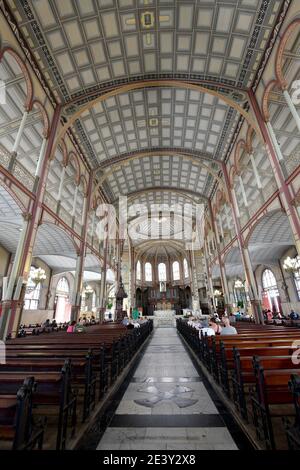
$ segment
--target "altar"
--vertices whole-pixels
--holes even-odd
[[[154,327],[174,327],[176,322],[175,321],[175,310],[155,310],[154,313],[154,317],[153,319],[154,323]]]

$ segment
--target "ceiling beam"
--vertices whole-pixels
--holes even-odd
[[[95,171],[99,170],[103,170],[113,165],[123,162],[129,161],[135,159],[146,157],[159,156],[180,156],[185,157],[190,160],[195,162],[204,161],[215,163],[221,166],[222,162],[219,160],[214,158],[211,154],[203,152],[199,152],[195,150],[191,150],[182,148],[168,147],[170,148],[162,147],[157,147],[144,150],[139,150],[122,154],[115,157],[107,160],[97,167]]]

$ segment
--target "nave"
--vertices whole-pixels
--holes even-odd
[[[0,450],[58,450],[88,449],[121,452],[126,448],[245,449],[271,450],[300,450],[300,387],[299,382],[300,292],[300,0],[0,0]]]
[[[207,390],[203,382],[203,377],[198,373],[174,326],[173,328],[157,328],[152,336],[114,415],[97,448],[101,450],[238,450],[237,446]]]

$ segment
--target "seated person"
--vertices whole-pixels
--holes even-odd
[[[269,308],[266,313],[266,316],[268,321],[272,321],[273,319],[273,314]]]
[[[86,326],[85,328],[86,323],[86,319],[84,318],[82,319],[76,324],[74,328],[74,332],[79,333],[87,332],[86,331]]]
[[[290,315],[289,313],[289,318],[292,320],[298,320],[299,318],[299,317],[298,313],[294,312],[294,310],[291,310]]]
[[[122,321],[121,323],[125,326],[127,326],[129,323],[129,318],[126,316],[125,316]]]
[[[50,325],[50,321],[48,318],[42,325],[43,328],[46,328],[52,326]]]
[[[215,317],[210,320],[210,324],[215,324],[215,328],[214,326],[215,332],[217,334],[221,334],[222,329],[221,322],[221,321],[219,317],[220,316],[216,317]]]
[[[203,335],[207,334],[207,336],[213,336],[217,334],[218,334],[220,326],[215,323],[216,322],[210,321],[208,327],[201,328],[199,331],[199,336],[201,339],[201,331]]]
[[[223,315],[222,320],[223,325],[224,325],[220,334],[223,335],[233,335],[237,334],[237,332],[236,328],[230,325],[230,321],[228,317]]]
[[[76,321],[72,321],[69,325],[67,329],[67,333],[73,333],[76,325]]]

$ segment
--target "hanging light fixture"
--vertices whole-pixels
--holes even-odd
[[[86,294],[90,294],[93,293],[94,290],[93,289],[90,285],[87,285],[85,288],[85,292]]]
[[[217,297],[218,297],[222,296],[222,292],[220,290],[216,289],[214,292],[214,296]]]
[[[40,284],[41,282],[46,280],[47,277],[46,274],[45,270],[41,268],[36,268],[31,272],[30,277],[31,281],[36,285]]]
[[[243,289],[245,287],[243,283],[240,279],[236,279],[235,283],[234,284],[234,288],[238,290],[241,289]]]
[[[299,273],[300,271],[300,256],[295,256],[297,257],[292,258],[288,256],[284,261],[283,264],[283,269],[288,272],[295,273]]]

